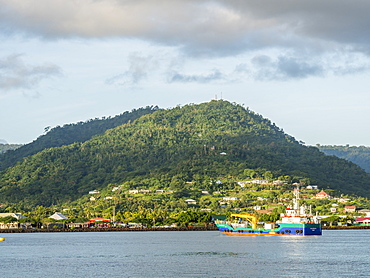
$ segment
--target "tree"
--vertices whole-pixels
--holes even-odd
[[[264,174],[264,178],[267,180],[271,181],[273,178],[273,173],[270,171],[266,171]]]
[[[338,223],[340,221],[341,217],[337,216],[329,216],[331,217],[327,217],[323,219],[322,220],[321,222],[325,223],[329,223],[329,226],[333,226],[334,223]]]

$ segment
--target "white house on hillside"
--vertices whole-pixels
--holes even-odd
[[[52,216],[48,217],[53,219],[56,220],[64,220],[69,218],[67,217],[62,214],[58,212],[55,212]]]
[[[357,212],[365,214],[367,216],[365,217],[370,217],[370,210],[368,209],[364,209],[360,210]]]
[[[197,204],[196,200],[190,199],[186,199],[185,202],[187,202],[189,204],[196,205]]]

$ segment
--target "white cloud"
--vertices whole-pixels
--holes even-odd
[[[168,75],[167,81],[170,83],[178,82],[181,83],[207,83],[224,80],[226,77],[220,70],[216,69],[212,71],[213,72],[202,74],[183,74],[176,71],[170,72]]]
[[[16,54],[18,55],[11,55],[7,57],[0,60],[0,87],[3,92],[5,92],[16,89],[28,89],[35,88],[43,80],[61,74],[61,69],[57,66],[53,64],[31,65],[25,64],[23,60],[21,59],[22,55]]]
[[[232,57],[255,53],[260,59],[265,56],[271,59],[266,65],[262,65],[263,60],[244,62],[249,68],[249,78],[264,80],[274,79],[279,80],[299,79],[330,74],[340,75],[368,71],[370,61],[370,17],[366,14],[370,9],[370,2],[356,0],[339,4],[336,0],[328,0],[324,2],[316,0],[306,1],[284,0],[280,1],[252,0],[162,0],[158,1],[142,0],[86,0],[82,1],[46,0],[0,0],[0,36],[22,36],[53,40],[79,38],[84,40],[97,39],[118,38],[124,41],[133,39],[163,46],[168,46],[178,50],[180,56],[202,58]],[[129,62],[128,69],[106,80],[106,84],[127,85],[136,85],[147,79],[151,69],[157,70],[155,63],[158,59],[147,54],[136,54]],[[224,78],[222,73],[183,74],[180,69],[171,69],[167,82],[207,82]],[[1,85],[12,87],[12,82],[18,85],[19,81],[9,78]],[[271,51],[281,53],[271,57]],[[357,64],[350,61],[356,60]]]

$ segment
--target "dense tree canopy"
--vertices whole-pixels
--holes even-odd
[[[97,118],[88,120],[84,122],[80,122],[73,124],[67,124],[63,126],[57,126],[53,128],[47,127],[45,129],[45,134],[40,136],[34,141],[28,144],[22,146],[18,145],[4,145],[0,144],[0,151],[7,147],[8,152],[0,156],[0,170],[13,166],[16,162],[20,161],[25,157],[35,154],[45,149],[67,145],[78,142],[84,142],[96,135],[103,134],[108,129],[113,128],[138,118],[143,115],[151,113],[159,109],[157,107],[149,106],[145,108],[134,109],[130,112],[127,111],[112,118],[110,117],[104,117],[101,119]]]
[[[215,190],[219,185],[216,181],[221,177],[232,177],[241,179],[252,176],[270,179],[277,178],[300,182],[316,184],[323,188],[331,188],[346,193],[352,193],[370,197],[370,180],[368,175],[359,167],[351,162],[321,153],[317,148],[303,146],[292,137],[286,134],[267,119],[239,105],[220,100],[198,105],[188,105],[167,110],[158,110],[127,123],[108,130],[104,134],[93,137],[89,140],[59,147],[46,149],[32,156],[27,157],[20,163],[3,171],[0,176],[0,201],[17,202],[48,205],[74,200],[94,189],[103,189],[109,185],[127,182],[134,186],[140,186],[140,181],[147,179],[156,179],[158,184],[176,189],[180,195],[186,196],[186,190],[182,189],[187,182],[193,182],[209,190]],[[222,184],[226,189],[229,184]]]

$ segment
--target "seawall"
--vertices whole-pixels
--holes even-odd
[[[50,229],[1,229],[0,234],[3,233],[40,233],[40,232],[44,233],[49,232],[134,232],[157,231],[214,231],[218,230],[217,227],[208,226],[210,227],[172,227],[164,228],[166,227],[152,228],[115,228],[111,227],[103,228],[78,228],[70,229],[72,228]]]
[[[325,230],[355,230],[370,229],[370,226],[322,226],[322,229]]]
[[[147,228],[123,228],[119,227],[113,228],[115,227],[99,228],[78,228],[70,229],[72,228],[50,229],[1,229],[0,233],[33,233],[68,232],[134,232],[157,231],[218,231],[217,227],[210,226],[206,227],[169,227]],[[322,229],[325,230],[359,230],[370,229],[370,226],[323,226]]]

